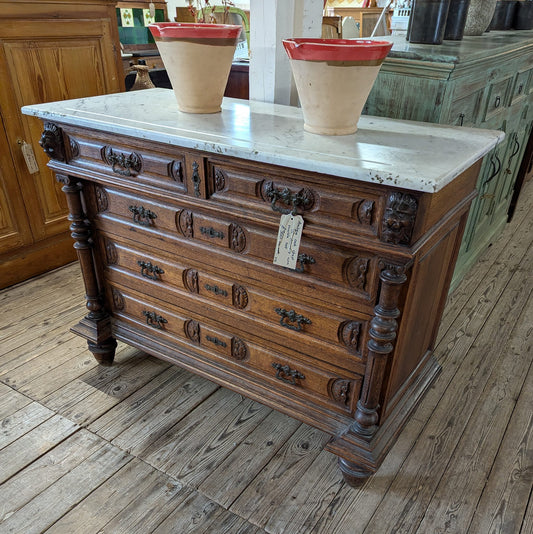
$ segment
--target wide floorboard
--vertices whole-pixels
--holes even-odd
[[[531,534],[533,530],[533,379],[532,356],[533,324],[533,182],[527,183],[513,220],[448,299],[435,353],[443,368],[377,473],[357,490],[344,484],[333,455],[323,450],[329,436],[280,413],[122,344],[112,367],[99,367],[86,349],[85,341],[67,331],[83,314],[84,300],[78,265],[73,264],[0,292],[0,533],[249,534],[261,533],[310,534],[489,534]]]

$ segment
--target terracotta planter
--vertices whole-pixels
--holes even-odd
[[[235,50],[242,26],[232,25],[183,23],[156,23],[149,26],[155,40],[177,100],[179,110],[188,113],[214,113],[220,111],[223,96],[228,79]]]
[[[352,40],[332,39],[287,39],[282,42],[291,61],[291,66],[302,108],[304,119],[304,130],[314,133],[328,135],[344,135],[354,133],[364,105],[377,76],[382,63],[392,46],[391,42],[356,39]]]

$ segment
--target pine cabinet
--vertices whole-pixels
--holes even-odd
[[[48,159],[38,144],[42,127],[37,119],[21,115],[20,108],[25,105],[103,94],[120,91],[124,86],[114,2],[106,0],[82,1],[27,1],[9,2],[0,0],[0,177],[0,289],[76,259],[68,228],[66,202],[58,184],[46,166]]]
[[[486,157],[477,184],[478,195],[471,208],[455,272],[453,286],[457,283],[496,237],[506,223],[515,185],[533,123],[533,31],[491,32],[482,36],[466,37],[459,42],[446,41],[440,46],[413,44],[406,42],[404,37],[393,37],[394,45],[382,68],[365,107],[366,114],[468,127],[503,130],[507,138]],[[441,156],[438,150],[431,156],[437,161]]]

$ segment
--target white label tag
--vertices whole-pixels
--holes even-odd
[[[304,221],[302,216],[287,214],[281,216],[275,253],[273,263],[291,269],[295,269],[297,264],[299,247],[303,229]]]
[[[29,173],[32,174],[39,172],[39,168],[35,158],[35,156],[31,145],[23,141],[21,145],[21,148]]]

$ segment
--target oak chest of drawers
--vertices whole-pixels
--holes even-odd
[[[88,314],[72,330],[85,337],[99,363],[111,364],[117,339],[188,369],[330,433],[329,450],[338,455],[344,476],[351,484],[375,471],[438,369],[432,350],[482,157],[502,139],[500,132],[466,132],[384,119],[363,118],[357,135],[329,138],[303,132],[299,109],[227,99],[221,114],[197,116],[176,112],[172,91],[155,90],[29,107],[23,111],[44,118],[43,146],[67,197],[74,238],[86,286]],[[281,213],[303,218],[303,232],[294,270],[273,264]],[[423,164],[435,142],[447,156],[441,161]]]

